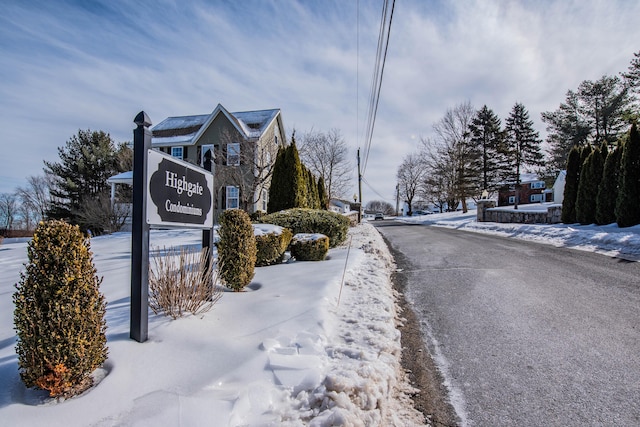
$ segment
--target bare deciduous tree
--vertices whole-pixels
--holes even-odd
[[[44,175],[42,176],[31,176],[27,178],[27,185],[23,187],[18,187],[17,194],[24,208],[29,209],[31,218],[37,223],[46,218],[46,214],[50,207],[51,200],[49,191],[52,181],[52,177],[49,175]]]
[[[471,143],[471,135],[469,131],[469,127],[475,115],[475,111],[469,101],[447,110],[442,119],[433,126],[434,130],[437,136],[438,150],[443,154],[443,158],[450,162],[446,170],[453,172],[455,197],[462,203],[463,212],[467,212],[466,198],[475,196],[478,191],[476,178],[479,173],[477,166],[477,160],[480,155],[478,148]],[[449,205],[450,209],[455,207]]]
[[[412,203],[418,192],[418,190],[423,180],[425,169],[420,155],[416,153],[412,153],[405,157],[397,172],[397,177],[399,189],[399,194],[402,199],[408,206],[408,215],[412,216]]]
[[[279,145],[269,138],[258,141],[247,141],[240,138],[235,138],[230,132],[225,131],[220,139],[222,146],[216,155],[215,168],[215,175],[216,185],[233,186],[239,188],[239,204],[243,210],[248,211],[250,206],[258,202],[263,192],[268,189],[272,176]],[[237,162],[228,162],[227,146],[234,143],[239,143],[239,157]]]
[[[448,210],[455,210],[460,202],[457,181],[457,170],[456,151],[445,145],[439,145],[431,140],[422,138],[421,141],[421,159],[424,169],[424,173],[419,190],[419,193],[422,198],[438,207],[441,212],[446,208]]]
[[[317,176],[323,177],[327,193],[329,199],[342,198],[346,197],[349,189],[349,185],[352,179],[353,169],[351,162],[349,160],[349,150],[346,142],[338,129],[332,129],[326,133],[312,130],[303,135],[298,144],[298,148],[302,162]]]
[[[396,214],[395,209],[391,203],[384,201],[376,200],[368,202],[366,206],[366,210],[370,212],[380,212],[386,215],[391,215]]]
[[[7,193],[2,193],[0,196],[0,228],[7,230],[11,230],[18,210],[17,201],[15,194]]]

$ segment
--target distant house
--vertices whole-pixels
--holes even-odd
[[[214,172],[215,202],[217,211],[239,208],[251,213],[258,211],[266,211],[268,200],[268,193],[273,166],[279,148],[284,146],[286,142],[280,109],[262,110],[230,113],[219,103],[211,114],[173,117],[166,118],[152,128],[152,147],[176,157]]]
[[[335,199],[331,199],[329,203],[329,210],[335,212],[343,214],[347,214],[351,212],[351,204],[348,202],[343,200]]]
[[[535,179],[527,181],[521,182],[520,187],[518,205],[522,204],[539,203],[547,201],[545,195],[547,193],[546,188],[546,183],[542,180]],[[505,185],[499,189],[498,196],[498,206],[506,206],[515,205],[516,199],[516,189],[514,185]]]

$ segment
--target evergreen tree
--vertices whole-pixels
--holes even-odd
[[[543,157],[540,146],[541,142],[538,132],[533,129],[533,121],[529,119],[529,115],[524,105],[520,103],[516,103],[506,121],[504,152],[508,167],[507,174],[508,180],[515,183],[516,189],[516,203],[515,208],[517,209],[519,194],[519,188],[521,180],[521,173],[528,167],[541,166]]]
[[[320,204],[320,209],[327,210],[329,206],[329,202],[328,197],[326,190],[324,178],[321,175],[318,180],[318,193]]]
[[[583,225],[596,223],[596,207],[598,191],[603,173],[604,163],[600,149],[597,148],[589,153],[581,169],[578,186],[578,193],[576,201],[576,220]]]
[[[497,115],[485,105],[477,112],[470,125],[469,130],[471,134],[471,144],[476,147],[480,154],[477,158],[477,168],[480,172],[480,177],[481,183],[477,186],[482,190],[486,190],[490,193],[496,191],[500,182],[500,173],[499,173],[502,154],[499,149],[501,145],[503,134],[501,130],[501,122]]]
[[[566,224],[571,224],[576,222],[576,212],[575,207],[577,195],[580,169],[580,147],[575,145],[569,153],[567,161],[565,184],[561,216],[562,222]]]
[[[15,306],[14,321],[18,339],[16,347],[21,378],[27,387],[38,387],[49,391],[51,396],[70,396],[80,393],[92,384],[91,373],[107,359],[105,311],[107,303],[99,290],[102,279],[97,277],[89,242],[77,226],[72,226],[62,221],[55,220],[40,223],[27,247],[29,261],[13,296]]]
[[[320,209],[320,201],[319,197],[318,192],[317,182],[311,170],[305,167],[306,173],[307,193],[308,203],[308,207],[314,209]]]
[[[551,158],[549,167],[553,169],[559,169],[564,165],[567,154],[573,145],[581,145],[592,144],[597,146],[604,142],[608,144],[614,144],[627,126],[629,116],[633,114],[632,107],[632,99],[628,84],[624,82],[618,77],[605,75],[596,81],[583,81],[576,91],[568,91],[565,103],[561,103],[559,108],[555,111],[542,113],[542,119],[547,125],[547,142],[550,147]]]
[[[616,221],[615,211],[617,195],[618,195],[619,176],[620,160],[622,151],[619,147],[609,152],[604,165],[603,176],[599,188],[596,205],[596,224],[603,225],[612,223]]]
[[[566,166],[568,154],[573,146],[581,146],[586,144],[590,134],[591,130],[582,111],[581,102],[577,92],[569,90],[566,95],[565,102],[560,104],[559,108],[555,111],[541,113],[542,121],[547,124],[547,142],[550,148],[549,152],[550,156],[549,168],[560,170]]]
[[[296,146],[294,133],[290,144],[286,148],[279,150],[274,168],[269,194],[268,212],[270,213],[297,207],[305,207],[306,202],[307,192],[305,177]]]
[[[638,132],[636,124],[634,123],[623,146],[620,165],[620,183],[618,196],[616,204],[616,214],[617,222],[620,227],[626,227],[640,224],[640,135]]]
[[[45,172],[53,177],[54,181],[51,188],[52,204],[48,217],[55,219],[62,219],[81,226],[84,230],[91,228],[93,232],[100,233],[104,228],[104,224],[94,223],[84,214],[87,207],[94,206],[96,200],[109,200],[110,187],[106,180],[112,176],[128,169],[132,151],[123,144],[116,148],[114,143],[109,134],[102,131],[79,130],[77,134],[67,141],[65,146],[58,148],[60,162],[45,162]],[[111,205],[107,204],[103,209],[109,209]]]

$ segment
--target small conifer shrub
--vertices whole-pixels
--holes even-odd
[[[331,211],[299,208],[297,209],[290,209],[266,215],[262,218],[262,222],[278,225],[290,229],[294,234],[305,233],[318,233],[323,234],[329,237],[329,243],[332,248],[338,246],[346,240],[350,223],[349,218],[343,215]]]
[[[325,259],[329,248],[329,239],[327,236],[320,234],[311,234],[301,233],[294,236],[290,245],[291,254],[296,260],[303,261],[321,261]]]
[[[293,235],[289,229],[269,224],[266,229],[264,224],[254,224],[254,231],[257,249],[257,255],[256,266],[260,267],[277,264],[282,262],[285,253],[291,241]]]
[[[257,248],[253,228],[249,217],[246,212],[237,209],[225,210],[220,217],[220,223],[218,249],[219,273],[220,278],[226,287],[238,292],[251,282],[255,272],[256,256]]]
[[[98,288],[103,279],[97,277],[89,241],[77,226],[72,226],[62,221],[40,222],[28,246],[28,262],[14,293],[14,323],[18,339],[16,346],[21,378],[27,387],[37,387],[49,391],[51,397],[68,397],[82,392],[92,384],[91,373],[103,364],[107,357],[105,312],[107,303]]]

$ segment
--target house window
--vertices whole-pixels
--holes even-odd
[[[543,198],[543,194],[531,194],[530,197],[530,202],[542,202]]]
[[[508,200],[508,204],[515,204],[515,196],[509,196]]]
[[[240,143],[228,143],[227,146],[227,166],[236,166],[240,165]]]
[[[183,159],[183,147],[171,147],[171,156],[181,159]]]
[[[238,187],[231,186],[227,186],[226,189],[226,209],[237,209],[239,206],[239,191]]]
[[[263,189],[262,192],[262,211],[266,212],[267,210],[268,194],[267,190]]]
[[[543,181],[539,181],[535,182],[532,182],[530,186],[531,189],[544,189],[545,187],[545,182]]]
[[[214,146],[209,144],[204,144],[201,146],[200,161],[200,165],[205,169],[211,171],[211,167],[214,157]]]

